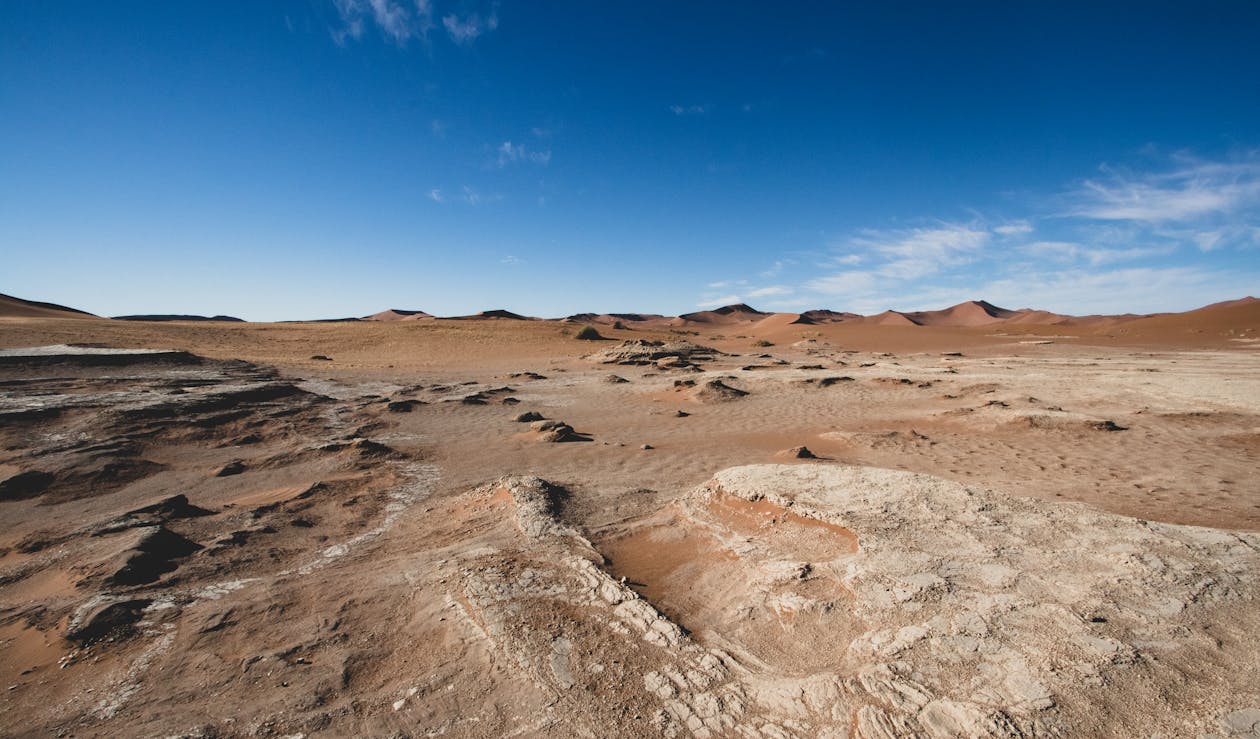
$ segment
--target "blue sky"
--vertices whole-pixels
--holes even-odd
[[[1080,313],[1177,310],[1260,292],[1260,5],[1250,2],[664,3],[295,0],[291,2],[8,2],[0,3],[0,292],[64,303],[106,315],[141,312],[232,313],[255,321],[346,316],[397,306],[449,315],[500,307],[547,317],[589,310],[677,313],[742,300],[764,309],[916,310],[982,297],[1000,305]]]

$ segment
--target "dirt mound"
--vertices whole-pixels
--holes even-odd
[[[721,354],[718,350],[684,341],[657,341],[638,339],[621,342],[615,346],[610,347],[586,356],[588,360],[606,364],[637,365],[651,364],[663,359],[672,358],[690,361],[711,359]]]
[[[691,396],[694,400],[704,403],[732,401],[747,396],[748,392],[728,385],[720,380],[714,379],[706,382],[691,391]]]
[[[537,420],[530,424],[531,431],[535,432],[537,439],[542,442],[555,443],[587,441],[591,440],[588,435],[576,432],[574,428],[565,422],[557,420]]]

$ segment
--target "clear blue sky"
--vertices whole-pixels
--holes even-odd
[[[254,321],[360,315],[391,307],[457,314],[499,307],[547,317],[589,310],[679,313],[742,299],[765,310],[938,308],[969,298],[1076,313],[1177,310],[1260,291],[1260,2],[880,2],[876,3],[570,2],[363,0],[88,2],[5,0],[0,6],[0,291],[110,315],[141,312],[231,313]]]

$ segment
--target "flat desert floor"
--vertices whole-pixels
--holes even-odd
[[[144,323],[35,317],[0,319],[0,733],[15,736],[473,736],[1024,737],[1141,736],[1260,737],[1260,350],[1253,334],[1200,333],[1156,325],[1146,333],[1086,333],[1060,327],[972,328],[782,325],[755,335],[729,325],[693,331],[600,329],[605,341],[578,341],[570,323],[513,320],[279,324]]]

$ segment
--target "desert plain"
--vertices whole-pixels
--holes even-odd
[[[741,305],[678,317],[594,314],[539,321],[499,310],[453,320],[394,310],[357,320],[265,324],[225,321],[107,319],[3,297],[0,323],[0,735],[17,736],[1260,737],[1260,301],[1245,298],[1174,315],[1071,317],[973,303],[916,314],[766,314]]]

